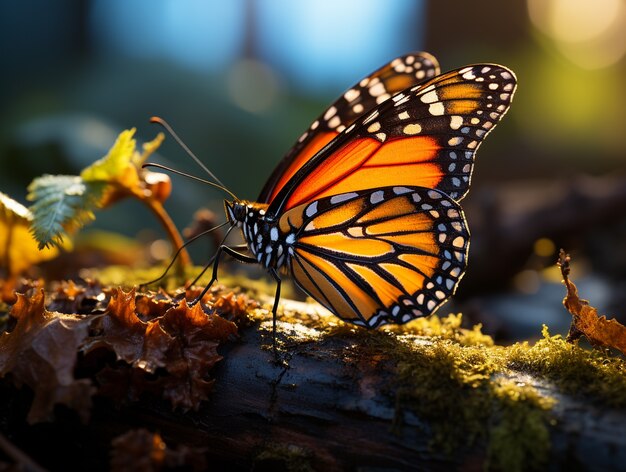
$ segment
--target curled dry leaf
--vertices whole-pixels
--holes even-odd
[[[86,379],[77,380],[74,376],[77,350],[87,336],[90,321],[89,317],[51,312],[45,310],[45,296],[42,289],[29,298],[20,294],[10,313],[17,321],[13,331],[0,334],[0,377],[10,374],[13,381],[18,387],[25,383],[34,391],[34,399],[27,418],[30,424],[51,419],[55,404],[63,404],[76,411],[84,422],[88,419],[91,406],[91,396],[95,390],[90,380]]]
[[[567,289],[567,294],[563,301],[565,308],[569,311],[573,318],[567,340],[571,341],[578,338],[582,334],[595,346],[603,346],[616,349],[626,356],[626,327],[614,319],[607,320],[605,316],[599,316],[596,308],[590,306],[588,301],[579,298],[577,288],[573,282],[569,279],[571,257],[561,249],[558,262],[563,278],[563,282]]]
[[[137,401],[143,393],[150,393],[169,400],[173,406],[183,409],[197,409],[202,401],[207,399],[212,387],[211,370],[222,358],[217,351],[219,345],[237,334],[237,325],[219,315],[218,311],[236,319],[242,316],[240,311],[250,304],[245,297],[231,295],[224,298],[216,297],[212,314],[206,314],[199,303],[190,308],[185,300],[177,301],[164,292],[137,296],[134,289],[126,292],[120,288],[113,290],[105,309],[97,308],[110,296],[95,284],[80,285],[73,282],[59,285],[51,294],[50,306],[65,309],[94,307],[100,314],[81,315],[53,312],[46,310],[44,290],[34,288],[32,297],[20,295],[10,314],[15,320],[13,329],[0,335],[0,377],[9,376],[18,387],[25,383],[34,391],[35,397],[28,419],[32,423],[51,418],[55,404],[63,404],[77,411],[85,421],[88,417],[91,405],[91,396],[95,393],[121,401]],[[75,379],[74,371],[95,379]]]
[[[159,392],[165,398],[169,399],[174,407],[185,409],[197,408],[202,400],[206,399],[212,388],[212,381],[209,375],[211,369],[222,358],[217,352],[217,346],[238,332],[235,324],[215,314],[207,315],[199,304],[189,307],[184,299],[175,306],[168,300],[158,301],[152,306],[140,295],[141,309],[153,314],[164,308],[164,314],[143,322],[137,315],[136,293],[134,289],[129,292],[118,289],[113,295],[103,316],[93,325],[96,335],[86,341],[83,348],[85,354],[100,348],[105,348],[115,353],[117,359],[128,365],[106,368],[98,377],[101,387],[101,393],[120,399],[136,400],[143,391]]]
[[[217,315],[206,315],[199,304],[189,307],[184,299],[174,308],[169,309],[158,323],[172,336],[173,342],[172,349],[168,352],[167,371],[172,375],[164,379],[164,396],[170,399],[174,407],[179,407],[185,410],[198,407],[201,401],[207,399],[212,387],[213,381],[209,379],[208,375],[213,366],[223,358],[217,352],[217,347],[223,342],[238,332],[235,324]]]
[[[135,288],[126,293],[119,287],[112,296],[104,315],[97,320],[92,327],[96,334],[88,339],[83,345],[83,352],[88,353],[98,348],[104,347],[114,352],[118,360],[123,361],[148,373],[153,373],[156,369],[165,365],[167,351],[171,342],[169,335],[163,331],[157,322],[144,322],[137,317],[135,299],[136,295]]]
[[[48,310],[64,313],[85,314],[93,314],[94,311],[102,312],[107,304],[109,296],[103,292],[103,288],[98,282],[88,281],[83,284],[78,284],[71,280],[58,282],[49,293],[49,300],[47,304]]]
[[[171,297],[160,287],[158,292],[149,294],[139,294],[135,300],[137,314],[142,320],[147,321],[161,316],[170,308],[176,305],[178,303]]]

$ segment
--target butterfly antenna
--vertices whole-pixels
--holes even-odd
[[[203,170],[225,191],[234,197],[234,196],[231,192],[227,190],[225,185],[215,176],[189,148],[176,133],[170,125],[163,119],[159,117],[154,116],[150,118],[150,123],[155,123],[163,127],[176,141],[181,147]]]
[[[214,182],[203,179],[181,171],[160,164],[154,163],[146,163],[142,165],[142,168],[146,168],[151,167],[158,168],[179,175],[186,177],[190,179],[195,180],[214,187],[225,192],[229,194],[233,199],[238,200],[238,198],[230,191],[225,187]]]

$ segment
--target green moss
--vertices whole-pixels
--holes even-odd
[[[383,332],[367,332],[361,336],[370,356],[387,356],[394,366],[395,381],[390,390],[395,394],[397,409],[395,427],[398,432],[403,429],[402,418],[408,410],[429,423],[432,438],[431,447],[450,455],[460,448],[470,448],[479,440],[486,444],[486,468],[501,470],[535,470],[545,465],[550,449],[549,425],[551,420],[550,411],[556,400],[544,396],[530,385],[509,380],[510,373],[506,365],[506,348],[494,345],[493,340],[481,332],[480,327],[465,329],[461,327],[462,317],[458,314],[443,318],[433,317],[411,323],[404,332],[399,327]]]
[[[123,265],[110,265],[105,267],[85,269],[81,271],[81,276],[86,279],[98,280],[103,286],[120,286],[128,289],[156,279],[162,275],[166,267],[160,265],[147,268],[135,268]],[[175,271],[172,269],[172,275],[163,279],[157,284],[150,285],[149,288],[156,290],[159,286],[163,286],[167,290],[174,290],[180,287],[184,281],[180,278],[173,276]]]
[[[397,356],[396,379],[396,401],[399,417],[408,409],[429,422],[433,430],[433,446],[450,453],[462,445],[470,445],[485,429],[489,401],[488,390],[485,386],[494,371],[494,365],[486,358],[483,347],[465,347],[447,340],[435,340],[431,343],[420,343],[410,337],[398,338],[400,342],[393,351],[393,357]]]
[[[401,326],[392,326],[386,329],[398,334],[412,334],[417,336],[434,337],[453,341],[461,345],[470,346],[494,346],[493,339],[489,336],[482,333],[482,325],[478,324],[469,329],[462,328],[462,314],[450,314],[445,317],[433,316],[426,318],[418,318],[408,324]]]
[[[548,329],[545,325],[543,331],[543,338],[532,345],[527,342],[519,343],[508,348],[504,353],[507,367],[518,371],[527,372],[551,381],[564,393],[575,395],[585,395],[589,401],[601,403],[606,406],[621,408],[626,407],[626,363],[622,357],[612,357],[606,351],[581,349],[577,344],[567,343],[560,335],[550,336]]]
[[[540,395],[533,387],[517,383],[507,379],[499,379],[493,382],[491,391],[494,397],[494,407],[491,412],[491,423],[487,453],[486,469],[504,470],[513,472],[531,469],[536,470],[541,469],[546,463],[550,450],[550,436],[547,413],[555,403],[554,399]]]

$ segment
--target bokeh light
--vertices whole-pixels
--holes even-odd
[[[576,64],[582,67],[592,69],[610,66],[622,58],[626,52],[626,0],[528,0],[528,8],[530,19],[537,28],[557,43],[557,47],[562,54]]]

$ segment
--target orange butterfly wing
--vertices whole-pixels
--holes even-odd
[[[437,61],[431,54],[419,52],[400,56],[362,80],[347,91],[319,116],[280,162],[263,188],[257,201],[263,203],[271,202],[278,193],[297,171],[313,157],[321,149],[362,115],[399,92],[439,74],[439,66]]]
[[[481,64],[452,71],[398,93],[369,113],[357,120],[294,173],[270,202],[268,213],[275,215],[313,200],[352,191],[401,185],[431,188],[441,190],[457,201],[464,197],[469,188],[476,150],[509,108],[516,86],[515,76],[509,69],[498,65]]]
[[[386,187],[325,197],[289,210],[279,219],[282,231],[295,231],[295,241],[290,250],[290,264],[292,275],[299,286],[319,302],[344,320],[370,328],[389,323],[405,323],[417,317],[428,315],[438,308],[454,291],[466,268],[469,234],[462,211],[458,204],[440,191],[418,187]]]

